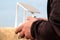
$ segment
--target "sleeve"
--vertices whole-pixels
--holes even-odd
[[[31,33],[32,37],[38,40],[41,40],[39,39],[44,40],[57,40],[58,39],[59,40],[60,38],[60,0],[53,0],[53,4],[52,2],[51,6],[52,7],[51,11],[48,21],[40,20],[36,20],[38,21],[33,22],[31,29]]]

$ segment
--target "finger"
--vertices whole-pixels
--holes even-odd
[[[22,27],[18,27],[18,29],[17,27],[15,32],[17,35],[20,31],[21,33]]]
[[[26,31],[25,30],[25,35],[26,39],[33,39],[31,35],[30,36],[30,32]]]
[[[36,40],[34,39],[26,39],[29,40]]]
[[[23,24],[17,27],[15,32],[16,34],[22,31],[23,25]]]
[[[25,37],[24,32],[25,31],[21,31],[18,35],[19,40],[20,38],[24,38]]]
[[[25,38],[27,39],[34,40],[36,39],[34,39],[28,35],[27,37],[25,34]]]
[[[29,40],[31,39],[27,39],[25,40]]]
[[[26,39],[30,39],[29,36],[29,34],[26,30],[25,33],[25,37]]]

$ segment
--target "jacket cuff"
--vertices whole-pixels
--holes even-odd
[[[35,39],[37,34],[38,34],[38,28],[41,22],[42,24],[43,20],[38,20],[34,22],[33,21],[31,28],[31,34],[34,39]]]

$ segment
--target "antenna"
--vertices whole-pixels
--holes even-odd
[[[15,21],[15,27],[17,27],[18,17],[18,5],[16,5],[16,10]]]
[[[19,7],[23,8],[24,11],[23,16],[23,22],[25,22],[27,18],[26,12],[30,12],[32,15],[32,17],[37,17],[33,15],[36,13],[40,13],[40,11],[31,5],[20,2],[17,2],[16,8],[16,12],[15,23],[15,27],[19,26],[17,25],[18,19],[18,11]]]

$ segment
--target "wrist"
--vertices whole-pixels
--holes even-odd
[[[38,34],[38,28],[41,22],[43,22],[43,20],[38,20],[34,22],[33,21],[31,28],[31,34],[34,39],[35,39],[37,34]]]

